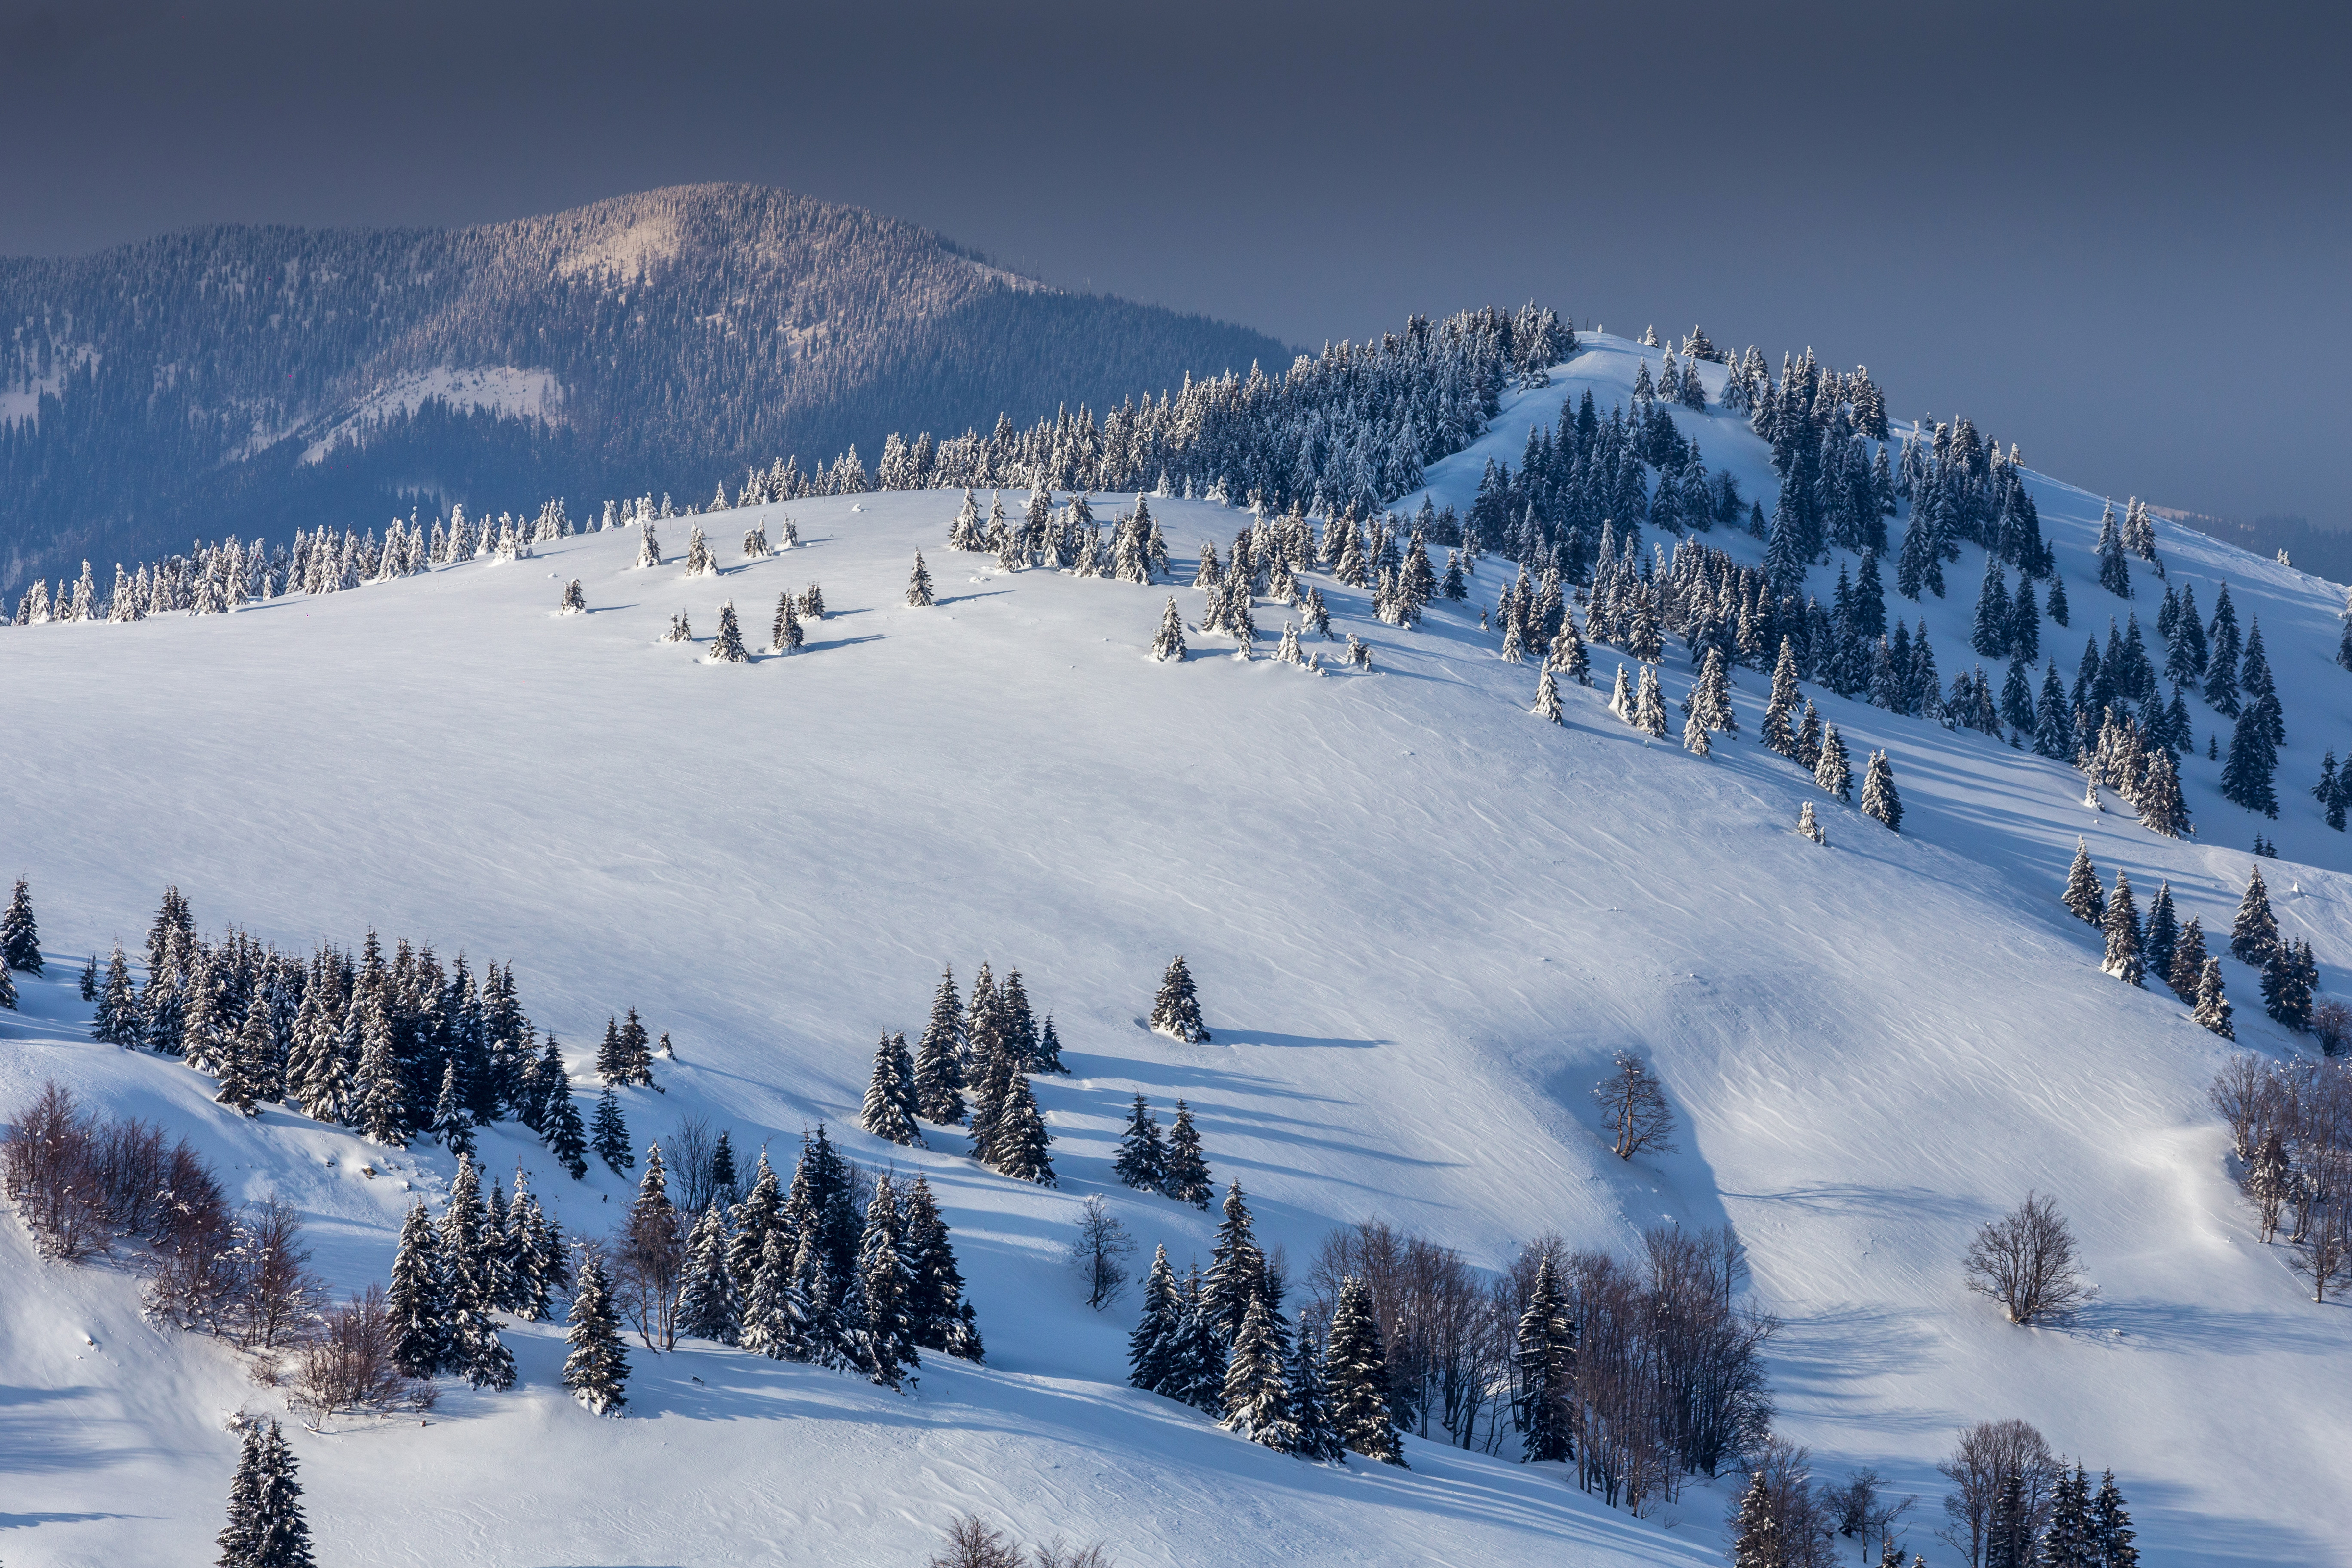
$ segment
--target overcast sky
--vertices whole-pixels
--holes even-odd
[[[1706,328],[1717,342],[1869,364],[1899,416],[1968,414],[2037,467],[2098,489],[2218,513],[2298,512],[2324,524],[2352,522],[2341,477],[2352,390],[2352,33],[2341,6],[1572,4],[1059,5],[529,3],[271,5],[237,0],[0,2],[0,254],[68,254],[204,222],[446,225],[524,216],[656,184],[715,179],[768,183],[916,220],[1045,278],[1244,321],[1304,345],[1396,326],[1407,313],[1536,299],[1617,330]]]

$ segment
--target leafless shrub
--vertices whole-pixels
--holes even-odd
[[[1971,1289],[2002,1302],[2011,1322],[2026,1325],[2063,1321],[2089,1300],[2092,1290],[2080,1276],[2072,1231],[2051,1200],[2032,1192],[2017,1209],[1980,1228],[1966,1254],[1965,1266]]]
[[[716,1140],[706,1119],[690,1115],[684,1117],[667,1142],[666,1155],[677,1205],[686,1215],[700,1215],[708,1207],[715,1194],[712,1165]]]
[[[2344,1150],[2329,1150],[2315,1158],[2301,1174],[2301,1191],[2315,1194],[2304,1205],[2309,1217],[2302,1218],[2293,1239],[2294,1269],[2313,1284],[2315,1304],[2326,1301],[2329,1289],[2352,1285],[2352,1160]]]
[[[1107,1546],[1099,1542],[1074,1547],[1057,1536],[1047,1542],[1037,1543],[1033,1549],[1034,1568],[1115,1568],[1115,1560],[1109,1555]]]
[[[1025,1568],[1017,1543],[974,1515],[966,1514],[956,1518],[946,1530],[947,1545],[929,1560],[927,1568]]]
[[[274,1195],[247,1206],[230,1257],[236,1276],[234,1309],[228,1321],[232,1334],[246,1348],[268,1352],[315,1323],[321,1291],[306,1268],[310,1254],[302,1244],[300,1215]]]
[[[1628,1161],[1637,1152],[1672,1152],[1674,1119],[1662,1088],[1638,1054],[1621,1050],[1615,1054],[1613,1069],[1596,1085],[1592,1092],[1602,1111],[1605,1126],[1612,1140],[1612,1152]]]
[[[2044,1525],[2062,1468],[2035,1427],[2014,1418],[1974,1424],[1960,1432],[1954,1452],[1937,1468],[1954,1485],[1944,1504],[1948,1521],[1938,1536],[1956,1550],[1964,1552],[1970,1568],[1979,1568],[2008,1483],[2013,1479],[2019,1481],[2021,1517],[2012,1522],[2024,1528],[2026,1541],[2037,1538]]]
[[[1917,1500],[1907,1496],[1898,1501],[1886,1496],[1882,1477],[1873,1468],[1865,1467],[1853,1474],[1843,1486],[1834,1487],[1823,1482],[1819,1492],[1827,1517],[1839,1537],[1859,1541],[1865,1563],[1872,1546],[1886,1539],[1895,1521],[1909,1510]]]
[[[17,1119],[13,1135],[0,1151],[0,1186],[47,1256],[70,1261],[107,1250],[116,1232],[103,1197],[97,1159],[97,1134],[91,1120],[78,1109],[69,1091],[50,1079]]]
[[[624,1312],[649,1350],[665,1351],[674,1348],[679,1289],[686,1259],[687,1227],[680,1211],[669,1205],[638,1206],[613,1240],[611,1254],[615,1291]]]
[[[1126,1259],[1137,1250],[1133,1238],[1099,1194],[1088,1196],[1083,1204],[1077,1231],[1068,1246],[1068,1262],[1087,1289],[1087,1305],[1101,1311],[1123,1297],[1130,1277]]]
[[[431,1385],[403,1375],[393,1356],[395,1337],[382,1286],[374,1285],[326,1315],[319,1334],[301,1352],[292,1379],[295,1405],[310,1412],[314,1427],[344,1412],[429,1406]]]
[[[2352,1007],[2333,997],[2321,999],[2313,1009],[2312,1023],[2324,1055],[2332,1058],[2345,1055],[2352,1047]]]

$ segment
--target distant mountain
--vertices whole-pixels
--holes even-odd
[[[231,532],[282,538],[297,525],[376,525],[421,500],[479,510],[703,483],[795,451],[806,460],[860,444],[869,462],[888,429],[951,431],[1181,384],[1182,377],[1288,363],[1285,345],[1255,331],[1103,296],[1073,294],[990,264],[930,230],[768,187],[708,184],[658,189],[554,215],[462,229],[315,230],[224,226],[172,235],[81,258],[0,260],[0,589],[167,550]]]

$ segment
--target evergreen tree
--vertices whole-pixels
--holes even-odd
[[[1700,675],[1684,706],[1686,723],[1709,731],[1738,732],[1738,726],[1731,706],[1727,668],[1721,649],[1709,647]]]
[[[591,1149],[617,1175],[624,1174],[635,1165],[625,1119],[614,1089],[607,1086],[600,1096],[594,1115]]]
[[[2099,1568],[2137,1568],[2139,1554],[2132,1543],[2136,1535],[2112,1470],[2105,1472],[2092,1504],[2091,1533]]]
[[[1873,751],[1866,773],[1861,807],[1863,812],[1899,834],[1903,807],[1890,765],[1883,750]]]
[[[611,1415],[625,1406],[625,1388],[630,1368],[620,1326],[600,1258],[593,1249],[585,1251],[576,1274],[577,1285],[571,1306],[566,1338],[568,1349],[562,1379],[578,1401],[597,1415]]]
[[[2315,961],[2309,960],[2307,943],[2281,942],[2276,945],[2263,967],[2261,981],[2265,1010],[2273,1020],[2297,1032],[2309,1032],[2313,1008],[2312,978],[2315,976]]]
[[[2032,1552],[2032,1521],[2024,1502],[2022,1475],[2013,1467],[2007,1474],[1997,1495],[1986,1531],[1984,1568],[2031,1568]]]
[[[906,603],[910,607],[929,607],[935,604],[932,580],[919,549],[915,555],[911,575],[906,596]]]
[[[1574,1332],[1562,1302],[1549,1256],[1541,1258],[1516,1332],[1515,1359],[1520,1373],[1520,1394],[1516,1415],[1522,1436],[1523,1460],[1534,1462],[1563,1461],[1573,1458],[1573,1414],[1570,1405]]]
[[[2204,961],[2198,983],[2192,1015],[2193,1021],[2225,1039],[2235,1040],[2231,1008],[2227,999],[2219,960],[2209,958]]]
[[[2269,733],[2271,717],[2268,706],[2259,703],[2242,710],[2238,718],[2221,773],[2221,788],[2224,797],[2244,808],[2274,819],[2278,814],[2273,780],[2277,764],[2276,750]]]
[[[1557,725],[1564,722],[1552,667],[1548,661],[1541,667],[1534,705],[1530,712]]]
[[[961,1065],[963,1034],[960,1016],[961,1007],[950,967],[944,971],[925,1027],[918,1044],[914,1070],[915,1089],[921,1117],[940,1124],[960,1125],[966,1116],[963,1091],[965,1082]]]
[[[2150,752],[2147,773],[2139,793],[2138,802],[2141,824],[2160,836],[2178,839],[2190,832],[2188,806],[2179,784],[2177,766],[2169,752],[2159,748]]]
[[[867,1132],[902,1145],[921,1145],[924,1142],[910,1110],[916,1099],[912,1063],[906,1051],[902,1035],[895,1039],[887,1032],[880,1038],[861,1113],[861,1126]]]
[[[2168,985],[2174,956],[2180,935],[2174,901],[2169,890],[2168,880],[2160,880],[2158,892],[2150,905],[2143,949],[2147,970]]]
[[[1168,1261],[1164,1244],[1158,1247],[1144,1285],[1140,1315],[1129,1341],[1129,1384],[1147,1392],[1162,1392],[1178,1350],[1184,1310],[1182,1295]]]
[[[697,1221],[689,1239],[686,1267],[679,1290],[677,1329],[679,1334],[729,1343],[736,1342],[739,1329],[737,1296],[728,1268],[729,1236],[716,1198]]]
[[[221,1568],[310,1568],[314,1563],[308,1524],[299,1501],[303,1489],[296,1479],[297,1465],[278,1422],[271,1420],[266,1427],[256,1425],[247,1429],[230,1496],[227,1525],[216,1539],[223,1554],[215,1560]]]
[[[749,1189],[730,1213],[734,1233],[729,1247],[729,1268],[739,1297],[748,1301],[768,1237],[778,1231],[782,1223],[783,1199],[780,1182],[762,1148]],[[788,1242],[784,1250],[785,1280],[788,1284],[793,1243]]]
[[[2194,1003],[2207,957],[2200,920],[2193,914],[2182,928],[2174,947],[2167,976],[2168,985],[2183,1002]]]
[[[1277,1452],[1295,1452],[1299,1438],[1292,1413],[1284,1358],[1269,1322],[1270,1308],[1263,1292],[1252,1294],[1234,1337],[1223,1388],[1224,1426]]]
[[[1979,656],[1990,660],[2004,657],[2011,649],[2012,611],[1998,554],[1989,552],[1984,577],[1975,610],[1972,629],[1972,646]]]
[[[2095,548],[2099,562],[2098,577],[2102,586],[2117,596],[2128,599],[2132,595],[2128,566],[2125,556],[2117,526],[2110,505],[2104,514]]]
[[[877,1175],[858,1256],[858,1278],[862,1289],[866,1372],[875,1383],[896,1389],[908,1370],[920,1363],[911,1312],[912,1272],[902,1251],[898,1200],[888,1172]]]
[[[1814,771],[1817,784],[1839,801],[1852,803],[1852,772],[1838,726],[1828,725],[1822,742],[1822,753]]]
[[[2258,866],[2250,868],[2249,882],[2235,918],[2230,943],[2231,954],[2241,962],[2258,968],[2265,965],[2279,944],[2278,928]]]
[[[587,1168],[585,1156],[589,1150],[588,1136],[566,1075],[558,1079],[562,1086],[552,1100],[545,1140],[551,1153],[575,1181],[583,1180]],[[626,1153],[625,1130],[618,1126],[619,1112],[616,1103],[613,1111],[620,1152]],[[550,1040],[549,1058],[557,1060],[558,1073],[562,1072],[560,1059],[555,1058],[555,1042]]]
[[[1156,997],[1150,1017],[1150,1027],[1187,1044],[1209,1043],[1213,1037],[1202,1022],[1192,979],[1182,953],[1171,958]]]
[[[1165,1180],[1161,1190],[1169,1196],[1205,1211],[1213,1189],[1210,1169],[1187,1103],[1180,1098],[1168,1135]]]
[[[1128,1125],[1121,1139],[1114,1171],[1126,1185],[1148,1191],[1160,1191],[1166,1179],[1166,1154],[1160,1126],[1150,1111],[1145,1097],[1139,1091],[1135,1095]]]
[[[1152,644],[1152,657],[1156,661],[1183,661],[1188,654],[1182,620],[1172,595],[1168,600]]]
[[[1630,720],[1633,726],[1655,739],[1663,738],[1667,734],[1669,722],[1655,666],[1645,664],[1642,666],[1640,680]]]
[[[2240,710],[2237,673],[2242,645],[2234,606],[2225,583],[2218,594],[2207,636],[2208,656],[2203,696],[2208,704],[2226,717],[2238,717]]]
[[[1790,718],[1799,700],[1798,671],[1792,638],[1782,637],[1768,705],[1761,727],[1761,741],[1768,748],[1785,756],[1795,756],[1797,746]]]
[[[446,1295],[447,1337],[443,1365],[454,1375],[464,1375],[470,1387],[503,1390],[511,1387],[516,1376],[511,1352],[504,1346],[494,1320],[496,1279],[476,1168],[469,1155],[460,1155],[440,1229],[439,1247]]]
[[[1228,1363],[1228,1346],[1199,1303],[1199,1281],[1196,1274],[1184,1286],[1182,1308],[1165,1380],[1160,1391],[1165,1395],[1192,1405],[1215,1417],[1222,1417],[1223,1376]]]
[[[805,636],[792,594],[788,590],[780,594],[772,626],[771,652],[789,655],[804,645]]]
[[[1230,1184],[1213,1250],[1211,1266],[1202,1287],[1202,1303],[1212,1322],[1229,1344],[1234,1342],[1251,1301],[1264,1292],[1266,1264],[1264,1253],[1255,1241],[1254,1224],[1238,1181]]]
[[[461,1157],[470,1155],[474,1149],[473,1119],[465,1105],[455,1056],[446,1060],[431,1130],[451,1153]]]
[[[2273,747],[2285,743],[2283,718],[2257,616],[2250,624],[2242,661],[2239,684],[2249,710],[2263,708],[2268,740]]]
[[[422,1204],[409,1209],[399,1237],[386,1302],[394,1364],[407,1376],[425,1379],[439,1373],[448,1355],[446,1331],[449,1306],[437,1236]]]
[[[1061,1058],[1061,1046],[1053,1017],[1049,1013],[1041,1026],[1033,1060],[1033,1069],[1037,1072],[1066,1075],[1070,1070]]]
[[[989,1163],[1002,1174],[1048,1187],[1058,1185],[1049,1152],[1050,1135],[1026,1075],[1016,1068],[1008,1073],[1007,1094],[993,1125]]]
[[[773,1360],[809,1360],[808,1348],[800,1332],[804,1306],[795,1298],[793,1264],[793,1251],[781,1230],[771,1230],[760,1245],[742,1306],[739,1333],[741,1348]]]
[[[2063,576],[2053,574],[2046,608],[2050,619],[2062,629],[2069,626],[2069,606]]]
[[[2087,1476],[2079,1465],[2071,1471],[2062,1471],[2055,1487],[2036,1563],[2039,1568],[2101,1568],[2095,1539]]]
[[[2076,918],[2095,925],[2102,925],[2105,911],[2105,901],[2084,838],[2078,835],[2077,850],[2070,869],[2062,900]]]
[[[1788,1560],[1779,1538],[1773,1503],[1763,1470],[1759,1468],[1753,1472],[1750,1485],[1743,1496],[1735,1524],[1731,1551],[1733,1568],[1786,1568]]]
[[[43,973],[37,921],[31,902],[27,880],[22,876],[16,880],[8,908],[0,914],[0,967],[38,976]]]
[[[516,1174],[515,1198],[509,1211],[509,1256],[512,1260],[511,1286],[507,1309],[528,1322],[547,1320],[553,1292],[564,1283],[564,1268],[560,1230],[546,1215],[528,1185],[527,1177],[519,1165]]]
[[[403,1076],[391,1026],[379,1001],[373,995],[363,998],[352,1019],[361,1031],[361,1055],[356,1078],[355,1123],[373,1141],[390,1148],[405,1148],[408,1137],[407,1110]]]
[[[2106,942],[2103,971],[2137,987],[2143,984],[2142,931],[2135,900],[2126,872],[2119,868],[2113,893],[2107,898],[2101,924]]]
[[[1335,1425],[1347,1449],[1376,1460],[1405,1468],[1401,1443],[1386,1401],[1388,1370],[1369,1291],[1362,1280],[1351,1276],[1343,1281],[1334,1315],[1325,1355],[1325,1377]]]
[[[900,1246],[909,1268],[908,1312],[916,1345],[976,1363],[982,1359],[981,1346],[948,1228],[926,1177],[919,1173],[908,1195]]]
[[[123,949],[118,941],[113,946],[98,998],[92,1027],[92,1038],[134,1049],[140,1043],[142,1035],[136,996]],[[14,1005],[12,986],[8,1005]]]
[[[739,621],[730,599],[723,603],[719,614],[718,631],[710,649],[705,658],[707,662],[728,662],[740,663],[748,661],[748,652],[743,642]]]
[[[257,1117],[262,1099],[273,1099],[270,1068],[275,1039],[270,1026],[270,1003],[267,994],[257,989],[238,1033],[232,1043],[215,1098],[215,1101],[235,1110],[246,1117]]]
[[[1344,1464],[1346,1451],[1333,1420],[1323,1373],[1323,1349],[1313,1333],[1303,1329],[1297,1336],[1289,1364],[1288,1385],[1292,1423],[1296,1436],[1292,1452],[1301,1458],[1321,1463]]]

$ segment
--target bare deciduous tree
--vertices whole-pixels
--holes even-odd
[[[2045,1521],[2061,1468],[2040,1433],[2028,1423],[2014,1418],[1974,1424],[1961,1431],[1954,1452],[1937,1468],[1955,1487],[1944,1501],[1948,1522],[1938,1536],[1965,1555],[1970,1568],[1980,1568],[1988,1539],[2007,1483],[2014,1477],[2019,1482],[2023,1517],[2019,1521],[2029,1532],[2027,1540],[2038,1536]]]
[[[2352,1285],[2352,1163],[2341,1150],[2329,1152],[2303,1173],[2305,1184],[2326,1191],[2329,1200],[2313,1205],[2313,1217],[2301,1227],[2301,1235],[2294,1243],[2294,1268],[2313,1284],[2315,1303],[2325,1303],[2329,1289]]]
[[[1811,1480],[1811,1456],[1808,1448],[1775,1436],[1760,1441],[1748,1458],[1749,1473],[1763,1479],[1780,1568],[1832,1568],[1839,1526],[1831,1490],[1815,1489]],[[1734,1494],[1729,1513],[1733,1534],[1745,1500],[1744,1494]]]
[[[1032,1562],[1035,1568],[1115,1568],[1115,1562],[1100,1542],[1075,1547],[1059,1536],[1035,1545],[1033,1557],[1025,1561],[1016,1541],[992,1527],[973,1514],[959,1516],[947,1529],[947,1548],[929,1560],[928,1568],[1027,1568]]]
[[[1095,1194],[1083,1201],[1077,1233],[1069,1244],[1068,1260],[1087,1289],[1087,1304],[1099,1311],[1123,1297],[1130,1277],[1126,1259],[1137,1249],[1130,1234],[1099,1194]]]
[[[687,1215],[700,1215],[711,1202],[716,1191],[712,1164],[717,1142],[707,1121],[698,1116],[684,1116],[666,1143],[666,1156],[677,1204]]]
[[[2011,1322],[2025,1325],[2062,1321],[2090,1300],[2091,1289],[2080,1275],[2072,1232],[2052,1200],[2032,1192],[2018,1208],[1980,1228],[1965,1257],[1970,1289],[2001,1301]]]
[[[1622,1160],[1643,1152],[1669,1152],[1675,1147],[1672,1140],[1674,1119],[1661,1086],[1637,1053],[1621,1051],[1615,1054],[1613,1069],[1596,1085],[1592,1092],[1602,1111],[1605,1125],[1613,1141],[1612,1151]]]
[[[300,1216],[289,1205],[273,1195],[247,1206],[230,1254],[235,1275],[235,1307],[229,1321],[233,1336],[247,1349],[268,1352],[312,1325],[320,1291],[306,1268],[310,1255],[302,1243]]]
[[[433,1401],[432,1384],[402,1375],[394,1359],[394,1336],[382,1286],[374,1285],[327,1314],[318,1337],[305,1347],[291,1382],[295,1405],[310,1412],[310,1425],[314,1431],[340,1412],[394,1407],[428,1408]]]

